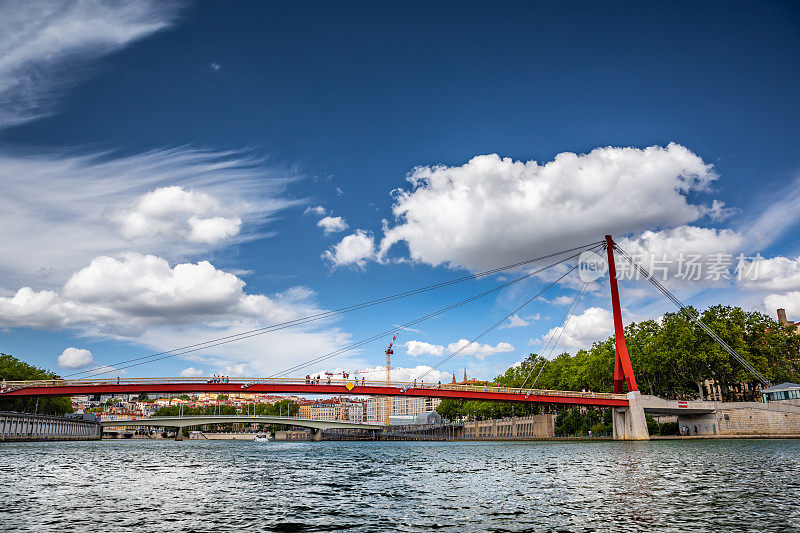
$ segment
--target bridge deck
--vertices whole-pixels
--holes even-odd
[[[548,390],[544,389],[521,389],[492,386],[477,386],[453,384],[435,384],[396,382],[385,382],[333,379],[321,379],[317,381],[293,378],[230,378],[223,381],[218,378],[181,378],[146,378],[59,380],[9,382],[2,396],[67,396],[91,394],[192,393],[212,392],[223,393],[316,394],[378,396],[403,396],[534,403],[616,407],[628,406],[628,398],[623,394]]]

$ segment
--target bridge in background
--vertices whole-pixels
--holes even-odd
[[[253,416],[241,415],[239,416],[198,416],[176,417],[156,417],[133,419],[126,419],[100,422],[102,427],[114,427],[118,426],[129,427],[135,426],[140,427],[167,427],[179,429],[176,436],[176,440],[182,440],[181,428],[216,424],[239,423],[277,424],[308,428],[312,429],[312,440],[321,441],[322,430],[329,429],[383,430],[384,425],[342,421],[328,421],[314,420],[290,417],[266,416]]]

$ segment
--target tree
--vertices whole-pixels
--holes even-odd
[[[65,397],[56,397],[53,398],[0,398],[0,410],[59,415],[73,411],[70,399]],[[52,372],[30,365],[11,355],[5,354],[0,354],[0,380],[11,381],[59,379],[59,376]]]
[[[651,320],[629,324],[625,329],[625,337],[638,386],[642,392],[668,398],[703,397],[705,380],[713,379],[720,387],[726,400],[735,393],[754,400],[759,385],[752,375],[709,336],[691,317],[697,311],[691,309],[667,314],[659,321]],[[745,311],[735,306],[711,306],[702,313],[701,320],[761,373],[773,382],[800,381],[800,335],[790,327],[782,326],[762,313]],[[574,356],[564,352],[548,362],[534,353],[496,378],[494,383],[510,387],[531,387],[561,390],[588,390],[608,393],[612,390],[615,352],[615,338],[611,336],[605,340],[597,342],[588,350],[579,350]],[[739,383],[747,384],[746,390],[739,390]]]

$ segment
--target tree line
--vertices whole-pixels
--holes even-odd
[[[760,383],[714,341],[683,311],[665,314],[661,319],[632,323],[625,328],[625,338],[638,387],[642,393],[673,399],[693,399],[705,397],[704,380],[713,380],[719,386],[723,400],[757,400]],[[781,324],[762,313],[745,311],[739,307],[715,305],[700,313],[700,319],[772,383],[800,382],[800,336],[793,327]],[[615,351],[614,335],[572,355],[565,352],[550,360],[534,353],[493,380],[490,384],[503,387],[605,392],[612,392]],[[444,418],[491,418],[510,416],[512,406],[487,402],[462,402],[445,400],[437,410]],[[514,409],[521,410],[524,406],[518,405]]]
[[[0,411],[13,411],[54,415],[59,415],[72,412],[71,399],[67,397],[41,398],[22,398],[0,397]],[[58,375],[50,371],[28,364],[9,354],[0,354],[0,380],[9,381],[40,380],[59,379]]]

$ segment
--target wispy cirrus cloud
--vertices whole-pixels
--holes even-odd
[[[180,6],[177,2],[148,0],[111,2],[84,0],[65,2],[40,0],[25,2],[0,2],[0,129],[20,124],[51,114],[63,93],[83,78],[91,62],[119,50],[132,43],[169,27],[177,16]]]
[[[0,178],[4,194],[0,196],[0,212],[4,212],[4,222],[0,227],[0,239],[4,244],[5,253],[0,264],[0,286],[8,289],[16,285],[34,283],[39,286],[58,284],[95,257],[133,251],[177,260],[202,252],[268,235],[264,224],[282,210],[301,204],[301,200],[284,198],[281,193],[295,178],[242,152],[197,150],[183,147],[118,157],[108,154],[79,155],[66,153],[20,152],[0,152]]]

